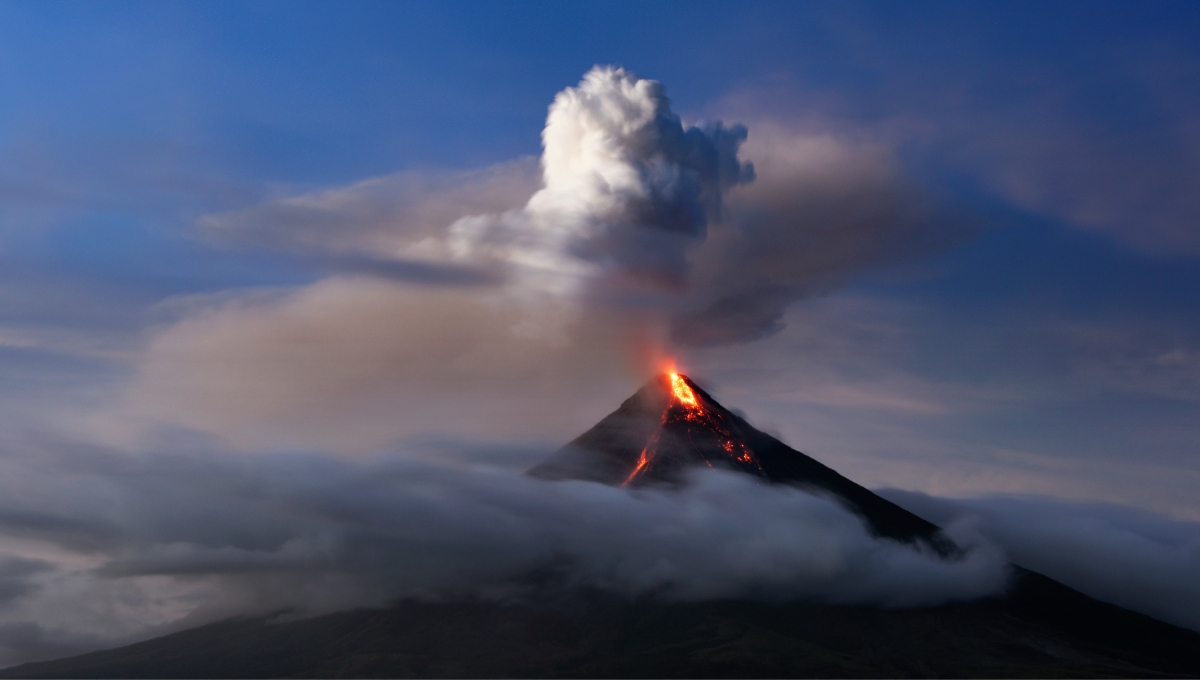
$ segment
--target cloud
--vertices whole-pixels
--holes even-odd
[[[540,302],[547,295],[655,311],[666,318],[682,317],[675,339],[688,345],[746,341],[777,330],[782,309],[792,301],[830,287],[853,272],[943,247],[949,235],[962,235],[961,219],[954,224],[905,177],[890,147],[823,132],[802,132],[769,119],[751,130],[715,122],[688,126],[671,108],[663,85],[615,67],[594,67],[576,87],[564,88],[551,104],[544,131],[540,189],[527,159],[474,172],[395,175],[277,200],[237,212],[207,216],[198,221],[200,231],[220,239],[304,254],[319,261],[342,262],[351,254],[371,254],[363,271],[388,275],[387,258],[395,258],[390,278],[432,281],[418,266],[509,271],[516,292]]]
[[[950,169],[978,179],[982,186],[1008,204],[1049,216],[1156,257],[1193,258],[1200,253],[1200,231],[1196,227],[1200,204],[1200,129],[1196,124],[1200,100],[1189,85],[1200,76],[1200,55],[1191,43],[1169,35],[1169,31],[1150,39],[1108,36],[1081,50],[1090,56],[1082,62],[1048,60],[1035,56],[1036,49],[1015,59],[992,53],[981,43],[963,44],[934,63],[914,71],[900,64],[889,79],[897,83],[890,109],[912,132],[913,141],[940,172]]]
[[[991,23],[965,27],[954,37],[933,22],[919,28],[856,18],[841,26],[855,25],[842,60],[875,75],[869,81],[852,80],[822,87],[795,72],[727,94],[708,108],[725,116],[735,112],[751,122],[771,112],[783,120],[808,120],[808,126],[861,135],[864,129],[904,150],[906,166],[925,176],[949,179],[945,186],[965,198],[979,190],[1003,205],[1050,217],[1077,230],[1101,236],[1155,258],[1187,259],[1200,254],[1200,125],[1200,97],[1190,85],[1200,77],[1200,55],[1191,39],[1180,39],[1170,28],[1154,35],[1080,32],[1070,19],[1058,30],[1074,39],[1080,60],[1055,58],[1033,42],[979,40],[993,28]],[[901,48],[920,42],[920,51]]]
[[[604,285],[609,277],[632,277],[652,282],[680,282],[688,275],[687,247],[704,239],[709,222],[720,217],[724,194],[733,187],[754,180],[753,166],[738,160],[738,149],[748,134],[743,126],[726,127],[719,121],[702,127],[685,125],[671,109],[662,85],[617,68],[596,67],[586,74],[578,86],[561,91],[552,102],[543,135],[543,186],[521,210],[463,218],[450,227],[451,245],[458,256],[498,258],[517,267],[527,284],[559,293],[575,293],[581,285]]]
[[[1047,498],[1024,496],[995,496],[970,499],[947,499],[890,489],[878,493],[936,523],[969,521],[974,528],[1003,549],[1015,563],[1049,576],[1091,596],[1184,627],[1200,631],[1200,583],[1195,576],[1200,572],[1200,522],[1181,521],[1135,508],[1111,504],[1071,502]]]
[[[784,311],[794,301],[829,291],[859,271],[937,251],[962,240],[974,230],[971,221],[944,211],[906,180],[892,149],[880,143],[854,142],[826,133],[802,133],[768,120],[755,126],[744,152],[755,161],[758,177],[754,183],[731,192],[725,217],[695,255],[693,289],[687,307],[673,319],[672,338],[681,345],[719,345],[754,340],[774,334],[784,326]]]
[[[37,585],[28,577],[49,569],[53,566],[44,560],[37,560],[25,559],[9,555],[0,554],[0,605],[37,589]]]
[[[915,295],[905,285],[844,290],[789,309],[783,332],[749,345],[688,349],[679,358],[690,374],[708,382],[718,401],[747,411],[749,420],[863,485],[901,487],[942,496],[962,497],[995,492],[1040,494],[1075,499],[1101,498],[1197,520],[1200,516],[1193,489],[1200,479],[1194,444],[1200,437],[1199,327],[1184,316],[1140,302],[1081,308],[1062,305],[1060,298],[1021,297],[991,302],[985,307],[928,297],[926,284],[918,282]],[[1020,271],[1022,281],[1037,280]]]
[[[181,443],[174,454],[145,454],[42,443],[4,459],[4,493],[0,498],[0,534],[43,556],[12,561],[12,578],[39,579],[48,586],[15,595],[0,614],[0,629],[15,633],[0,643],[15,647],[10,663],[39,654],[37,645],[92,636],[107,644],[240,613],[259,613],[291,607],[309,615],[357,606],[384,606],[400,597],[512,599],[578,586],[597,587],[623,596],[687,600],[745,597],[774,601],[800,600],[905,607],[976,598],[1002,589],[1008,576],[1003,555],[967,532],[951,531],[957,541],[972,547],[964,558],[947,561],[926,548],[873,538],[858,518],[831,501],[788,487],[764,487],[742,474],[700,471],[685,490],[629,490],[585,482],[548,482],[492,467],[421,463],[395,454],[356,462],[330,455],[302,454],[251,457],[209,450],[204,456]],[[16,633],[38,627],[24,651]],[[36,487],[39,501],[16,491]]]
[[[1154,46],[1126,46],[1103,55],[1108,67],[1094,82],[1083,84],[1076,78],[1044,71],[1026,73],[1028,91],[1022,97],[997,104],[992,101],[977,102],[956,121],[947,124],[947,160],[977,174],[1003,197],[1024,208],[1053,215],[1076,226],[1100,233],[1155,256],[1200,255],[1200,231],[1196,227],[1200,204],[1200,131],[1194,123],[1200,102],[1188,85],[1199,75],[1195,50],[1165,41]],[[1096,91],[1106,91],[1105,98],[1123,103],[1114,110],[1096,111]]]
[[[128,390],[121,417],[150,419],[217,434],[242,445],[264,447],[310,442],[347,450],[376,448],[396,437],[420,433],[456,412],[456,426],[488,438],[483,422],[509,433],[516,405],[540,401],[563,422],[547,434],[565,438],[584,420],[562,421],[563,404],[619,400],[642,380],[663,348],[748,342],[780,330],[785,309],[796,300],[831,289],[858,271],[938,248],[961,230],[906,180],[890,147],[765,123],[750,131],[739,125],[687,125],[672,109],[661,84],[615,68],[597,67],[555,98],[547,118],[539,188],[529,159],[464,173],[404,173],[279,199],[246,210],[207,216],[198,228],[214,239],[286,252],[344,274],[284,293],[233,292],[190,307],[182,317],[153,334]]]
[[[445,255],[440,241],[447,227],[462,217],[518,209],[540,186],[539,166],[535,158],[523,158],[471,171],[409,171],[364,180],[344,187],[326,188],[275,199],[248,208],[203,216],[196,224],[200,233],[218,243],[262,248],[318,259],[327,258],[370,257],[379,260],[394,258],[432,264]]]
[[[1006,575],[1000,554],[981,544],[961,561],[944,561],[928,550],[869,537],[860,520],[833,503],[786,487],[762,489],[753,480],[732,474],[700,473],[684,491],[630,491],[584,482],[535,482],[521,475],[403,466],[381,471],[386,481],[363,489],[360,474],[351,487],[334,484],[300,494],[283,489],[293,511],[309,516],[304,535],[292,537],[271,549],[248,549],[181,542],[149,545],[107,562],[99,572],[113,576],[170,574],[250,576],[269,573],[271,579],[318,578],[342,571],[370,586],[369,604],[399,596],[464,597],[521,595],[535,574],[553,574],[552,581],[607,589],[630,596],[653,594],[671,600],[748,597],[782,601],[798,599],[891,606],[917,606],[990,594],[1002,587]],[[335,597],[336,587],[319,597]]]
[[[488,297],[463,288],[397,286],[384,280],[357,278],[331,278],[293,291],[227,297],[216,303],[201,304],[152,339],[120,413],[125,417],[160,421],[217,434],[246,447],[317,446],[357,452],[380,447],[394,438],[416,434],[441,434],[464,438],[570,436],[579,423],[572,409],[605,409],[635,387],[624,346],[625,321],[597,313],[578,320],[560,334],[548,335],[538,321],[564,318],[571,312],[562,305],[544,304],[533,317],[509,300]]]

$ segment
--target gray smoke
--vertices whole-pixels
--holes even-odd
[[[327,267],[397,280],[447,285],[496,285],[533,306],[567,298],[584,310],[624,308],[666,327],[664,340],[677,345],[712,345],[751,341],[779,331],[785,308],[799,299],[824,292],[862,270],[937,250],[969,233],[967,225],[938,208],[904,177],[890,149],[883,145],[788,129],[767,121],[753,129],[715,122],[687,124],[672,109],[663,85],[620,68],[596,66],[576,86],[563,89],[551,104],[543,133],[540,188],[531,176],[529,164],[519,161],[472,173],[403,174],[274,201],[241,211],[202,218],[200,228],[221,238],[297,253]]]
[[[360,454],[406,436],[431,432],[494,439],[521,431],[566,438],[564,412],[589,400],[620,399],[659,364],[657,358],[692,347],[756,341],[782,329],[788,306],[843,284],[859,272],[935,250],[964,235],[963,221],[953,219],[906,180],[893,148],[866,138],[800,130],[764,120],[751,126],[685,122],[672,108],[662,84],[617,68],[596,67],[554,99],[547,116],[540,162],[516,161],[473,172],[402,173],[285,198],[200,220],[201,230],[222,240],[287,252],[338,274],[279,292],[235,291],[183,301],[147,341],[125,395],[110,408],[115,430],[134,431],[149,421],[202,430],[246,448],[315,446]]]

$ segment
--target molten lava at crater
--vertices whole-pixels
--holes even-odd
[[[672,367],[656,376],[602,420],[528,471],[531,476],[547,480],[583,480],[613,485],[663,485],[675,488],[686,482],[687,471],[701,465],[753,474],[761,484],[781,483],[808,489],[832,497],[866,520],[873,534],[905,542],[922,541],[943,557],[962,554],[953,542],[939,534],[938,527],[896,506],[812,458],[757,429],[740,416],[727,409]]]
[[[764,473],[752,450],[733,433],[731,424],[725,414],[705,404],[703,399],[692,387],[689,378],[671,370],[662,377],[669,388],[668,399],[661,416],[660,425],[650,437],[641,452],[636,466],[621,485],[628,485],[646,472],[659,455],[664,431],[669,431],[682,438],[686,445],[710,467],[714,467],[714,459],[721,464],[733,463],[735,467],[748,468],[760,475]],[[716,438],[717,450],[701,441],[709,438]]]

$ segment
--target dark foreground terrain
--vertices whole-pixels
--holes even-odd
[[[795,604],[779,606],[750,602],[672,604],[587,593],[524,605],[403,603],[389,609],[345,612],[307,620],[233,619],[117,649],[0,670],[0,678],[500,677],[1200,677],[1200,634],[1095,600],[1033,572],[1020,570],[1008,595],[968,603],[904,610]],[[679,485],[687,470],[704,465],[742,471],[771,484],[789,484],[822,492],[859,515],[872,534],[909,543],[924,543],[947,559],[957,559],[960,549],[939,533],[939,527],[897,506],[757,429],[716,402],[686,376],[670,373],[652,380],[620,408],[530,472],[544,479],[586,479],[613,485]]]
[[[552,604],[518,605],[402,603],[390,609],[347,612],[306,620],[232,619],[125,647],[56,661],[28,664],[0,671],[0,678],[470,677],[1200,677],[1200,635],[1086,597],[1037,574],[1026,572],[1009,597],[930,608],[901,610],[809,605],[775,606],[743,602],[688,604],[632,603],[600,595],[582,595]]]

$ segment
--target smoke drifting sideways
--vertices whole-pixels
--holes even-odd
[[[200,220],[207,234],[302,252],[349,272],[355,270],[353,253],[362,258],[362,273],[389,276],[410,281],[467,285],[493,282],[497,272],[505,272],[510,293],[537,302],[566,297],[579,304],[633,307],[667,325],[672,343],[687,346],[749,341],[778,331],[784,307],[864,267],[907,257],[959,237],[964,225],[950,222],[907,181],[884,146],[854,143],[825,134],[801,134],[767,122],[748,147],[749,128],[720,122],[687,126],[672,109],[663,85],[618,68],[597,66],[554,98],[542,135],[540,188],[524,162],[516,161],[479,172],[424,179],[411,173],[389,179],[366,181],[346,191],[327,191]],[[463,209],[489,206],[494,209],[473,214]],[[396,205],[386,207],[389,190]]]
[[[1093,597],[1181,626],[1200,632],[1200,523],[1177,520],[1131,507],[1096,502],[1086,503],[1031,496],[994,496],[970,499],[947,499],[886,488],[879,494],[934,523],[966,523],[1003,549],[1014,563],[1047,575]]]
[[[960,237],[963,226],[936,212],[877,150],[851,152],[829,137],[794,138],[767,125],[764,144],[753,150],[765,171],[760,179],[754,164],[739,157],[750,131],[742,125],[685,126],[671,108],[662,85],[617,68],[596,67],[576,87],[563,90],[552,104],[543,135],[543,186],[521,210],[462,218],[450,226],[449,245],[459,259],[508,263],[522,292],[583,297],[586,302],[629,307],[656,315],[667,331],[663,341],[676,346],[719,345],[756,340],[780,331],[784,309],[794,301],[830,287],[852,271],[922,252]]]
[[[240,446],[312,445],[369,451],[455,414],[456,436],[508,437],[521,415],[483,416],[501,404],[524,404],[523,415],[547,413],[546,423],[524,422],[525,431],[556,438],[574,435],[562,404],[613,403],[646,378],[663,352],[754,341],[781,330],[785,308],[799,299],[829,290],[861,270],[941,248],[970,231],[908,182],[888,145],[766,121],[754,125],[686,124],[672,109],[663,86],[618,68],[597,67],[555,97],[546,120],[541,160],[520,159],[472,172],[405,173],[319,190],[201,219],[197,229],[221,243],[278,250],[310,261],[331,275],[310,285],[281,291],[237,291],[161,304],[168,321],[152,333],[122,405],[127,416],[215,433]]]
[[[5,606],[0,613],[0,662],[11,663],[125,642],[230,616],[291,609],[301,616],[359,606],[385,606],[399,598],[521,600],[588,586],[623,596],[689,601],[722,598],[869,604],[901,608],[975,598],[1002,590],[1008,574],[1003,554],[967,533],[950,531],[969,551],[962,559],[945,561],[928,549],[870,537],[861,521],[832,501],[789,488],[761,487],[746,475],[701,471],[683,491],[628,490],[587,482],[549,482],[494,468],[423,464],[398,456],[359,460],[303,454],[247,456],[235,453],[133,455],[89,447],[42,448],[6,457],[0,502],[0,532],[7,536],[0,574]]]

